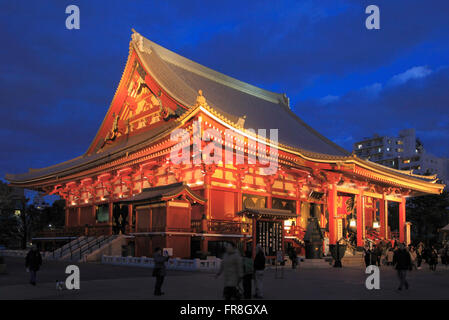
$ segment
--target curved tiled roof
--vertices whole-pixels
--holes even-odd
[[[287,99],[285,95],[271,92],[251,85],[203,66],[162,47],[134,32],[130,46],[131,50],[135,50],[147,71],[165,91],[180,103],[187,107],[195,106],[198,90],[202,90],[213,113],[220,115],[235,125],[240,117],[245,116],[244,129],[278,129],[279,146],[310,160],[321,162],[338,163],[353,163],[400,177],[405,177],[411,181],[416,180],[431,182],[429,178],[412,175],[351,156],[347,151],[330,141],[309,126],[290,110]],[[12,183],[34,182],[53,177],[62,177],[100,165],[122,157],[129,152],[140,149],[160,135],[165,133],[179,123],[175,121],[147,131],[135,136],[120,140],[105,149],[100,153],[85,154],[72,160],[42,169],[31,169],[27,173],[5,176]],[[183,117],[194,111],[192,107],[190,112],[186,112]]]
[[[136,46],[139,54],[150,73],[166,90],[178,100],[188,106],[194,104],[196,99],[198,90],[202,90],[207,100],[208,104],[233,120],[246,115],[244,127],[248,129],[274,129],[278,129],[280,143],[315,153],[319,153],[334,156],[349,156],[348,152],[323,136],[309,126],[290,110],[285,95],[271,92],[261,89],[225,75],[203,66],[166,49],[147,39],[142,37],[143,51]]]

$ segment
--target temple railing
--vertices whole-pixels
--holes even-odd
[[[44,230],[36,233],[34,237],[35,238],[53,238],[72,237],[78,237],[84,234],[83,233],[84,228],[78,227],[74,228],[56,228]]]
[[[125,226],[125,234],[134,233],[167,232],[183,232],[225,234],[251,234],[252,227],[250,223],[228,220],[219,220],[213,219],[211,220],[192,220],[190,228],[158,226],[146,227],[141,226],[134,228],[130,226]],[[39,233],[37,237],[45,238],[68,237],[93,236],[107,236],[113,234],[113,227],[109,225],[96,225],[92,226],[83,226],[69,227],[57,229],[46,230]]]
[[[204,260],[196,259],[190,259],[170,258],[165,264],[167,269],[172,270],[193,271],[212,272],[216,272],[220,269],[221,259],[217,258]],[[154,268],[155,263],[153,258],[143,257],[130,257],[110,256],[102,255],[102,264],[106,264],[128,266],[143,267],[150,268]]]
[[[35,238],[53,238],[72,237],[89,236],[93,236],[112,235],[112,227],[109,225],[104,225],[100,226],[81,226],[49,229],[38,232],[35,236]]]
[[[227,220],[222,220],[212,219],[206,221],[205,225],[203,225],[203,220],[192,220],[191,224],[192,232],[201,233],[228,234],[251,234],[251,223],[246,223],[237,221]]]
[[[183,228],[167,227],[161,226],[163,227],[139,227],[135,229],[135,232],[138,233],[161,232],[191,232],[191,229],[189,228]]]
[[[237,221],[219,220],[208,220],[207,223],[208,228],[208,232],[222,234],[250,234],[251,232],[251,224],[249,223],[245,223]]]
[[[192,232],[199,233],[203,231],[202,228],[202,220],[191,220],[191,226]]]

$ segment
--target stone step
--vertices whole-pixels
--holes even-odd
[[[342,266],[364,266],[365,263],[364,260],[363,256],[344,256],[342,260]]]
[[[331,264],[327,261],[324,259],[304,259],[304,261],[300,261],[299,266],[301,268],[315,269],[316,268],[331,268]]]

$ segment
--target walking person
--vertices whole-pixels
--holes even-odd
[[[381,259],[383,250],[382,248],[382,244],[380,241],[376,246],[374,250],[376,261],[377,266],[380,267],[381,265]]]
[[[289,257],[291,261],[292,265],[292,269],[296,269],[296,267],[298,263],[297,253],[296,252],[294,248],[292,247],[289,252]]]
[[[169,261],[169,256],[163,256],[161,248],[157,247],[154,252],[154,256],[153,257],[155,266],[153,272],[153,277],[156,277],[156,282],[154,291],[154,295],[159,296],[163,295],[165,293],[161,291],[161,290],[164,279],[166,275],[166,269],[165,262]]]
[[[256,248],[256,252],[257,252],[254,260],[255,280],[255,298],[262,299],[263,297],[263,283],[264,273],[266,261],[264,252],[262,247],[261,247],[259,243]]]
[[[417,247],[416,251],[417,255],[417,269],[420,270],[423,258],[424,248],[424,244],[421,242],[420,242]]]
[[[240,300],[240,295],[237,287],[240,281],[243,277],[243,273],[242,260],[240,254],[236,248],[234,243],[231,242],[226,245],[226,251],[223,257],[220,267],[219,271],[216,276],[217,279],[223,272],[224,278],[224,286],[223,295],[225,300]]]
[[[445,245],[442,249],[441,255],[441,259],[442,265],[445,265],[447,267],[449,264],[449,245],[447,244],[445,244]]]
[[[386,257],[387,265],[391,266],[392,264],[393,266],[393,261],[394,253],[393,249],[391,248],[392,247],[388,248]]]
[[[411,264],[412,268],[413,269],[417,270],[417,253],[414,247],[412,246],[411,245],[409,252],[411,260]]]
[[[25,261],[25,265],[30,274],[30,284],[34,286],[36,285],[37,279],[37,272],[40,268],[42,264],[42,258],[40,253],[35,245],[33,245],[30,250],[27,254]]]
[[[398,289],[398,290],[402,290],[402,289],[404,285],[407,290],[409,287],[409,285],[406,279],[406,276],[407,270],[411,270],[411,260],[409,252],[405,249],[405,247],[402,243],[398,246],[400,247],[395,251],[393,259],[393,263],[395,266],[400,283]]]
[[[368,247],[365,247],[364,250],[364,259],[366,267],[370,266],[370,265],[374,264],[373,254],[372,250]]]
[[[254,277],[254,268],[252,258],[252,254],[249,250],[245,252],[245,256],[243,259],[243,281],[244,299],[251,299],[252,293],[252,280]]]
[[[438,253],[434,246],[432,246],[429,253],[429,257],[428,261],[430,268],[430,270],[435,271],[436,271],[436,266],[438,263]]]

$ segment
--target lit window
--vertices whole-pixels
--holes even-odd
[[[410,159],[406,159],[408,160],[403,160],[403,163],[410,163]]]
[[[382,152],[382,148],[378,148],[378,152]]]
[[[359,144],[358,147],[358,149],[361,149],[362,148],[362,144]]]
[[[390,150],[389,146],[388,148],[387,146],[386,151],[389,152]]]

